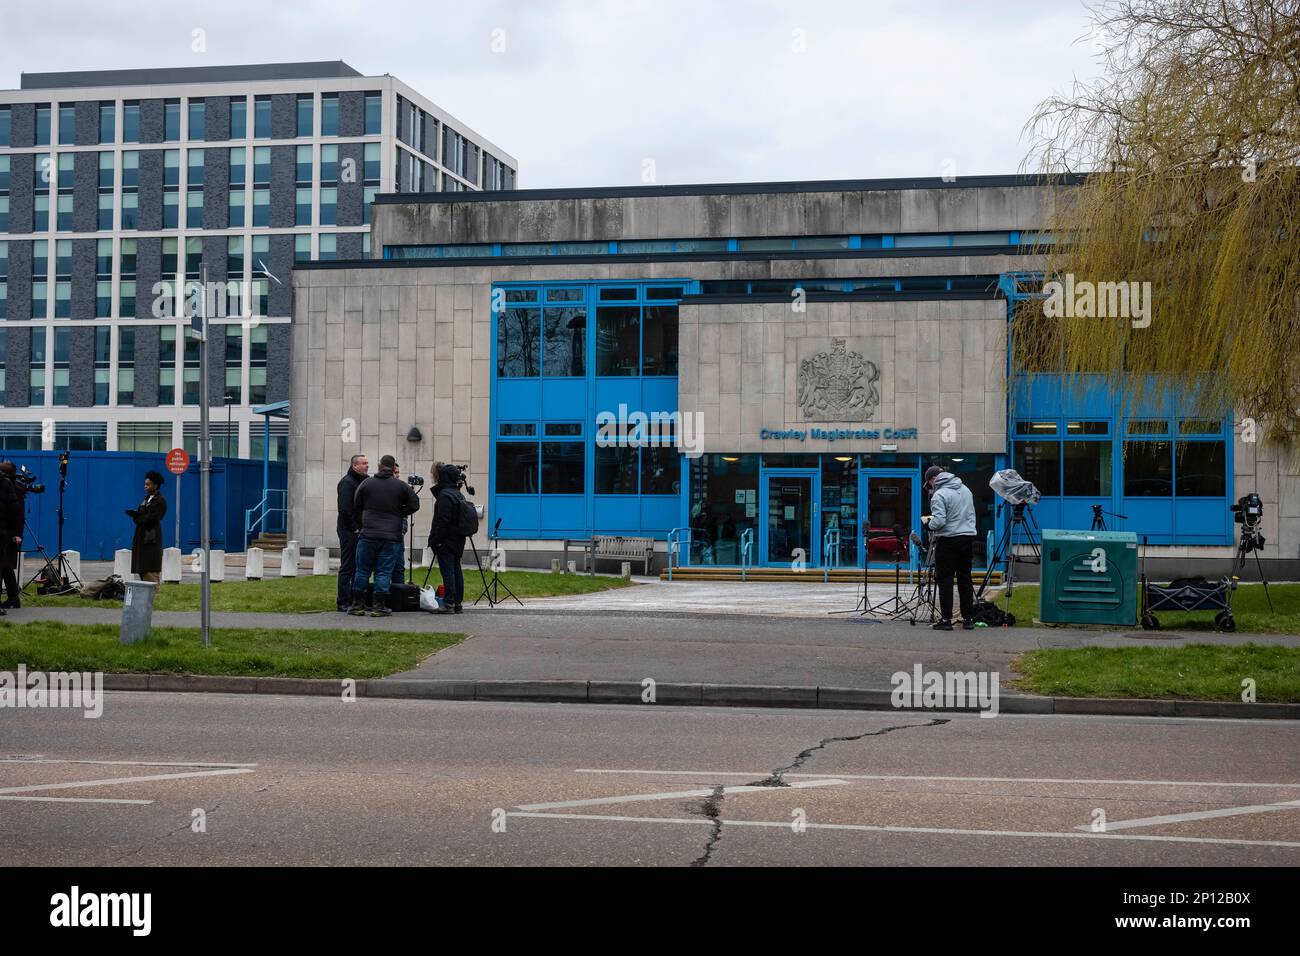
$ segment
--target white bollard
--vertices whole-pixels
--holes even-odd
[[[70,578],[81,582],[81,557],[79,552],[74,550],[67,550],[63,552]]]
[[[210,581],[215,582],[221,582],[225,580],[226,551],[214,549],[210,551],[211,558]]]
[[[113,573],[124,580],[128,579],[131,573],[131,563],[132,553],[130,549],[119,549],[115,551]]]
[[[313,552],[313,560],[312,575],[328,575],[330,572],[330,556],[328,547],[316,547]]]
[[[245,556],[245,580],[261,580],[264,572],[264,553],[262,549],[257,547],[249,547]]]
[[[289,541],[281,555],[281,577],[297,577],[299,572],[298,563],[299,559],[298,550],[298,546],[296,541]]]
[[[576,574],[576,561],[570,560],[568,563],[567,572],[570,574]]]
[[[630,561],[625,561],[621,563],[621,577],[624,579],[630,580],[632,572],[632,565]]]
[[[163,557],[161,573],[161,580],[166,583],[177,583],[181,581],[182,573],[181,561],[182,555],[179,548],[165,548],[163,552]]]
[[[554,574],[558,574],[562,573],[561,564],[561,559],[553,558],[551,561],[551,572]]]

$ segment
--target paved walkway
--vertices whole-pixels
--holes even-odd
[[[920,665],[929,670],[997,670],[1010,678],[1010,661],[1021,652],[1042,647],[1123,646],[1178,646],[1189,643],[1237,645],[1253,642],[1300,646],[1300,636],[1095,630],[1027,627],[940,632],[900,622],[866,623],[858,615],[828,614],[826,610],[851,609],[860,591],[852,585],[657,582],[589,595],[527,600],[525,606],[469,607],[464,615],[445,618],[413,613],[379,619],[350,617],[333,611],[310,613],[213,613],[214,627],[321,628],[464,631],[469,639],[430,658],[413,670],[390,678],[573,680],[641,680],[649,676],[661,682],[834,686],[870,689],[888,688],[891,674]],[[117,623],[121,611],[72,601],[65,607],[23,608],[4,619],[17,625],[26,620],[57,620],[70,623]],[[156,626],[196,626],[197,612],[155,612]]]

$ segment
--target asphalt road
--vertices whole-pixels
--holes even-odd
[[[0,710],[0,837],[8,865],[289,864],[597,864],[672,866],[774,864],[1074,866],[1099,865],[1296,866],[1300,861],[1300,725],[1294,722],[1067,717],[938,717],[910,714],[384,700],[116,692],[108,695],[102,719],[60,710]],[[1107,832],[1088,829],[1104,810]]]

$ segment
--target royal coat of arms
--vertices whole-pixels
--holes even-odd
[[[801,360],[797,381],[798,399],[805,421],[862,421],[870,419],[879,404],[878,367],[858,353],[848,351],[846,339],[832,339],[832,349]]]

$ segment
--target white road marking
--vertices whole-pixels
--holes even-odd
[[[1271,804],[1231,807],[1213,810],[1198,811],[1117,821],[1106,821],[1106,831],[1152,826],[1189,821],[1219,818],[1300,808],[1300,800]],[[1086,824],[1076,829],[1091,829],[1091,824]]]
[[[803,826],[812,829],[889,833],[953,835],[985,837],[1105,840],[1250,846],[1300,849],[1300,842],[1127,834],[1039,831],[1013,831],[925,827],[883,826],[804,822]],[[537,818],[636,823],[669,823],[713,826],[715,822],[725,825],[791,829],[791,821],[715,820],[703,818],[636,817],[614,815],[509,811],[507,817]]]
[[[1231,782],[1224,781],[1088,779],[1013,777],[942,776],[936,775],[894,775],[787,773],[783,777],[820,779],[830,777],[840,780],[969,782],[992,783],[1073,784],[1087,784],[1245,788],[1300,788],[1300,783]],[[768,775],[771,771],[748,772],[707,770],[577,769],[575,773],[600,774],[658,775],[708,777],[732,776],[753,778]]]
[[[232,768],[241,767],[256,768],[256,763],[180,762],[111,760],[99,760],[7,757],[0,759],[0,763],[39,764],[75,764],[176,767],[211,768]]]
[[[67,803],[131,804],[136,805],[149,805],[155,801],[149,800],[110,798],[57,797],[45,796],[30,796],[0,795],[0,801],[54,802]]]
[[[708,797],[714,794],[713,788],[684,791],[616,796],[537,804],[522,805],[517,808],[522,811],[537,811],[589,806],[620,804],[636,802]],[[846,781],[838,779],[819,779],[810,781],[791,784],[787,787],[751,786],[735,786],[722,788],[723,795],[758,792],[777,792],[787,789],[803,789],[826,786],[843,785]]]
[[[197,777],[253,773],[251,768],[232,768],[228,769],[204,770],[189,772],[95,780],[54,783],[16,787],[0,788],[0,795],[25,793],[48,790],[65,789],[78,789],[88,787],[126,784]]]

